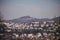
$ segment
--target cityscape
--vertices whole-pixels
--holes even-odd
[[[60,32],[59,31],[60,31],[60,29],[59,29],[59,31],[57,31],[59,27],[60,28],[60,23],[58,21],[60,20],[60,17],[57,17],[52,19],[56,19],[56,21],[55,20],[51,20],[51,19],[50,20],[45,20],[43,19],[45,21],[39,22],[39,20],[35,21],[36,20],[36,18],[35,19],[33,17],[30,17],[30,16],[25,16],[20,18],[21,19],[20,21],[23,19],[23,20],[25,20],[24,22],[21,23],[17,23],[17,22],[14,23],[14,22],[12,22],[12,20],[8,20],[3,22],[3,24],[5,24],[6,26],[4,31],[6,32],[4,34],[0,34],[1,37],[3,38],[3,40],[59,40],[59,37],[60,37]],[[32,19],[34,19],[33,21],[31,21]],[[28,22],[25,21],[28,20]],[[31,22],[29,22],[30,20]],[[2,37],[1,35],[3,35]],[[14,19],[16,21],[17,19],[16,20]],[[3,29],[0,29],[3,30]],[[26,20],[25,20],[26,19]],[[58,19],[59,19],[59,20]],[[41,21],[41,20],[40,20]],[[58,21],[57,21],[58,20]],[[28,23],[29,22],[29,23]],[[57,36],[56,36],[57,35]],[[2,39],[1,40],[2,40]]]
[[[60,40],[60,8],[59,10],[60,6],[60,0],[0,0],[0,40]]]

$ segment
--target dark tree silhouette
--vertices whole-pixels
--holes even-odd
[[[1,12],[0,13],[0,33],[4,33],[5,31],[6,26],[7,25],[3,24],[3,16]]]
[[[4,24],[0,24],[0,33],[4,33],[5,31],[6,25]]]

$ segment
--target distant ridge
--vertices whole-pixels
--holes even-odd
[[[7,21],[7,22],[11,22],[18,23],[26,23],[37,22],[49,21],[60,19],[60,15],[59,17],[57,17],[50,19],[47,18],[39,19],[28,16],[24,16],[16,19],[8,20]]]

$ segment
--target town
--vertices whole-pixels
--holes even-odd
[[[19,24],[17,23],[10,23],[4,22],[5,25],[7,25],[6,30],[4,31],[6,31],[8,36],[6,36],[7,38],[5,39],[10,40],[58,40],[60,35],[59,34],[59,32],[58,32],[55,31],[57,30],[60,26],[60,24],[58,24],[53,21],[49,21],[47,22],[45,21],[41,23],[39,22],[33,22],[28,24],[28,23]],[[56,35],[54,33],[56,32],[57,35],[59,36],[54,36]]]

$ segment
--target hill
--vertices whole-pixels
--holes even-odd
[[[51,19],[45,18],[39,19],[28,16],[24,16],[16,19],[8,20],[7,21],[7,22],[11,22],[18,23],[26,23],[37,22],[49,21],[55,20],[54,21],[58,19],[60,19],[60,17],[56,17]]]

